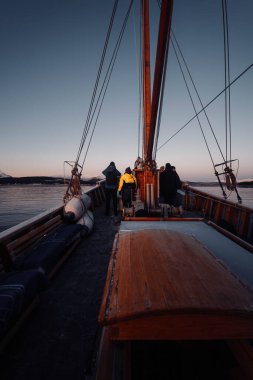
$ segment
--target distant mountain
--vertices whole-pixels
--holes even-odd
[[[198,187],[215,187],[219,186],[219,183],[217,182],[195,182],[185,181],[189,184],[187,185]],[[238,181],[237,186],[240,187],[244,187],[249,188],[253,187],[253,180],[249,179],[245,179],[247,180],[242,180]],[[223,182],[222,183],[225,187],[225,183]]]
[[[249,188],[253,187],[253,180],[240,180],[238,184],[238,187],[251,187]]]
[[[6,174],[0,170],[0,178],[13,178],[11,176]]]
[[[238,180],[238,183],[252,183],[253,181],[253,179],[251,178],[244,178],[246,179],[242,179]]]
[[[42,184],[51,185],[56,184],[56,185],[68,183],[69,179],[65,179],[61,177],[36,176],[28,177],[22,177],[0,176],[0,184],[4,185],[17,184]],[[95,185],[99,178],[95,177],[87,179],[81,179],[81,184],[83,185],[87,184],[88,185]]]

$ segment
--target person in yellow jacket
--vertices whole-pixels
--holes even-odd
[[[131,207],[132,202],[134,195],[134,193],[137,188],[137,184],[136,177],[133,175],[130,167],[126,168],[125,172],[120,178],[120,180],[118,190],[122,197],[123,206],[128,208]]]

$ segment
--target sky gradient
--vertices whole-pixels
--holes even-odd
[[[63,161],[76,159],[95,81],[113,5],[113,0],[32,0],[0,0],[0,44],[1,48],[0,71],[0,170],[12,176],[55,175],[64,176]],[[127,166],[132,167],[138,154],[138,119],[139,115],[138,56],[139,26],[137,21],[139,12],[139,1],[135,1],[122,42],[119,53],[83,171],[84,177],[101,175],[102,170],[113,160],[122,173]],[[204,105],[213,99],[224,87],[224,68],[221,0],[174,0],[174,7],[172,27],[194,79]],[[232,157],[239,160],[239,179],[253,178],[253,126],[253,68],[231,86]],[[176,166],[182,180],[215,180],[212,164],[196,119],[157,152],[158,167],[168,162]],[[171,45],[170,45],[166,85],[158,148],[195,115]],[[228,5],[230,57],[230,75],[231,81],[253,62],[252,38],[253,34],[253,0],[229,0]],[[220,96],[206,111],[223,152],[225,151],[225,127],[224,96]],[[156,1],[150,1],[151,32],[151,52],[153,57],[156,45],[158,16],[158,6]],[[121,0],[118,7],[111,50],[118,35],[129,1]],[[205,120],[202,115],[203,126],[215,164],[220,163],[221,159]],[[153,72],[154,61],[152,57],[151,63]]]

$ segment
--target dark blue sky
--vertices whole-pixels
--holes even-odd
[[[0,0],[0,44],[1,48],[0,71],[0,170],[14,176],[31,175],[62,175],[64,160],[75,160],[81,139],[113,4],[113,1],[57,0],[22,0]],[[138,70],[136,40],[138,44],[138,24],[139,2],[136,1],[123,38],[122,44],[84,169],[84,176],[99,175],[110,160],[115,160],[122,172],[127,165],[132,167],[138,152]],[[223,40],[222,31],[221,0],[174,0],[173,28],[205,105],[224,88]],[[175,164],[183,179],[213,179],[213,169],[196,119],[157,153],[158,166],[168,162]],[[253,140],[252,115],[253,69],[231,87],[232,113],[232,158],[240,159],[240,178],[253,177],[251,144]],[[253,62],[252,38],[253,34],[253,0],[229,0],[228,5],[231,67],[231,81]],[[171,46],[170,48],[166,88],[159,146],[188,121],[194,113]],[[207,111],[223,150],[225,145],[224,118],[224,97],[220,97]],[[155,48],[158,17],[157,1],[150,1],[152,53]],[[129,0],[120,0],[113,37],[115,43]],[[203,124],[216,163],[221,161],[204,119]]]

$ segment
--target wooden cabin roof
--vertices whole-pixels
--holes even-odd
[[[120,234],[111,259],[99,320],[102,325],[114,326],[114,339],[199,339],[238,338],[253,337],[253,292],[247,288],[218,260],[195,238],[177,231],[165,230],[142,230],[140,231],[126,231]]]

